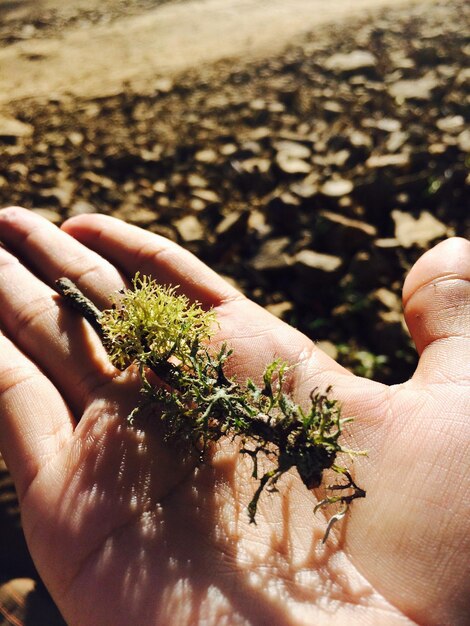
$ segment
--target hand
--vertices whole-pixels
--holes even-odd
[[[69,219],[61,230],[28,211],[14,208],[0,211],[0,238],[10,251],[0,248],[0,322],[5,334],[0,337],[0,446],[14,478],[20,498],[25,532],[37,568],[70,626],[298,624],[393,624],[470,625],[470,392],[470,242],[450,239],[422,256],[404,283],[405,317],[421,358],[412,380],[390,387],[353,376],[317,349],[310,340],[250,302],[189,253],[162,238],[100,214]],[[265,365],[277,356],[297,366],[288,385],[298,402],[306,401],[312,388],[333,385],[333,395],[342,402],[344,415],[357,416],[345,435],[345,446],[369,452],[352,463],[355,480],[367,490],[367,499],[355,501],[347,517],[334,528],[326,545],[321,544],[327,520],[313,513],[316,494],[307,491],[294,471],[281,479],[279,494],[262,494],[255,525],[249,525],[246,507],[256,487],[250,460],[238,454],[236,442],[221,443],[208,464],[195,469],[151,430],[127,427],[126,418],[138,398],[138,382],[134,373],[114,370],[93,330],[57,296],[51,286],[60,275],[70,277],[101,308],[109,305],[109,295],[127,284],[137,270],[164,283],[178,284],[188,296],[216,309],[221,330],[217,340],[226,340],[234,349],[231,375],[259,377]]]

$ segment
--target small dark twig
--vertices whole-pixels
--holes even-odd
[[[74,282],[67,278],[63,277],[56,281],[56,288],[59,294],[63,296],[67,302],[85,318],[98,333],[103,338],[103,333],[100,320],[101,312],[94,304],[91,300],[87,298]]]

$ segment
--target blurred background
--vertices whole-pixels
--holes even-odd
[[[410,376],[417,362],[401,313],[401,289],[406,273],[421,254],[448,235],[470,236],[470,64],[470,4],[465,0],[147,0],[0,0],[0,207],[18,203],[59,224],[72,215],[96,212],[110,214],[181,243],[272,313],[303,331],[354,373],[388,383],[402,382]],[[52,624],[61,622],[44,591],[33,582],[36,577],[22,540],[15,497],[5,468],[0,474],[0,575],[4,585],[0,589],[0,623]],[[10,598],[26,598],[21,609]]]

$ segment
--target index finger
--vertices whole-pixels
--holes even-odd
[[[100,214],[73,217],[63,224],[62,229],[82,243],[108,260],[131,279],[137,272],[150,275],[162,284],[180,285],[190,299],[199,301],[205,307],[216,307],[230,300],[243,299],[242,294],[221,277],[188,251],[171,241],[153,233],[148,232],[115,218]]]
[[[106,259],[69,236],[47,220],[29,210],[19,207],[8,207],[0,211],[0,238],[17,257],[48,285],[53,286],[57,279],[64,276],[74,281],[98,307],[103,308],[110,306],[110,295],[122,288],[128,286],[122,274],[110,263]]]

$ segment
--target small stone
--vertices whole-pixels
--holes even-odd
[[[209,204],[220,203],[220,198],[217,193],[212,190],[202,188],[204,189],[193,189],[192,194],[195,197],[200,199]]]
[[[470,88],[470,67],[466,68],[464,68],[459,71],[455,80],[455,86],[458,87]]]
[[[127,217],[126,219],[133,224],[141,227],[146,228],[158,219],[158,214],[154,211],[150,209],[142,208],[134,208],[128,211]]]
[[[392,64],[395,69],[402,70],[409,70],[415,68],[415,63],[412,59],[405,56],[401,50],[396,51],[390,51],[390,59]]]
[[[389,93],[396,99],[398,103],[409,100],[424,101],[431,99],[436,89],[440,86],[440,82],[432,75],[425,75],[424,77],[414,80],[401,80],[396,82],[389,87]]]
[[[390,311],[401,312],[402,310],[402,305],[400,297],[394,292],[386,288],[380,288],[370,293],[371,300],[377,303],[382,309]]]
[[[401,129],[401,122],[393,118],[381,118],[377,119],[373,118],[365,118],[362,122],[362,127],[369,129],[373,129],[380,130],[386,133],[390,133],[398,131]]]
[[[157,181],[152,185],[152,189],[156,192],[162,194],[167,192],[167,185],[166,181]]]
[[[286,109],[285,105],[283,103],[276,101],[272,102],[269,102],[267,108],[268,111],[272,113],[283,113]]]
[[[195,157],[194,157],[196,161],[203,163],[210,164],[215,163],[218,159],[218,155],[216,151],[212,149],[206,149],[196,152]]]
[[[331,100],[327,100],[329,101],[324,102],[322,106],[323,111],[329,119],[335,118],[344,112],[344,108],[338,102]]]
[[[69,217],[80,215],[92,214],[96,212],[96,208],[90,203],[84,200],[78,200],[73,203],[68,212]]]
[[[400,246],[399,240],[397,238],[393,238],[389,237],[391,238],[379,238],[375,240],[374,245],[379,248],[384,250],[388,250],[393,249],[399,246]]]
[[[325,63],[325,68],[335,73],[340,74],[369,73],[376,68],[377,60],[373,54],[365,50],[356,50],[347,54],[341,53],[337,53],[328,58]]]
[[[296,271],[302,278],[316,282],[320,279],[332,279],[336,274],[342,265],[342,260],[340,257],[317,252],[309,249],[304,249],[297,253],[293,258],[293,264]]]
[[[227,144],[223,144],[220,148],[220,154],[224,156],[230,156],[237,152],[238,148],[236,144],[232,143],[225,143]]]
[[[187,179],[187,183],[190,187],[195,188],[206,188],[208,185],[208,181],[204,178],[198,174],[194,173],[192,173],[188,175]]]
[[[215,233],[218,239],[223,239],[224,241],[231,239],[238,241],[245,235],[248,221],[249,213],[246,211],[239,212],[233,211],[226,216],[215,228]]]
[[[458,137],[458,145],[461,151],[466,153],[470,153],[470,130],[467,129],[460,133]]]
[[[269,236],[271,228],[267,222],[265,213],[261,211],[254,209],[249,212],[248,224],[247,225],[249,231],[256,233],[257,237],[261,238]]]
[[[376,122],[375,128],[390,133],[398,131],[401,129],[401,122],[398,120],[390,118],[381,118]]]
[[[397,210],[392,210],[391,215],[395,223],[395,237],[404,248],[409,248],[415,245],[422,248],[426,248],[434,241],[449,235],[449,228],[430,213],[426,211],[421,212],[417,219],[408,213]]]
[[[262,111],[267,109],[267,104],[265,100],[261,99],[255,99],[251,101],[249,105],[252,110],[257,111]]]
[[[255,271],[264,273],[269,272],[276,272],[283,269],[289,265],[289,258],[285,251],[290,242],[290,238],[285,237],[267,239],[260,247],[256,255],[250,260],[250,265]]]
[[[447,144],[443,143],[431,143],[428,148],[429,154],[442,156],[443,155],[448,151],[449,147]]]
[[[267,139],[271,142],[272,134],[272,128],[265,126],[259,126],[250,131],[250,137],[252,141],[258,142]]]
[[[407,153],[400,153],[396,154],[392,154],[374,155],[369,158],[366,162],[366,166],[370,169],[401,168],[407,168],[410,164],[410,155]]]
[[[292,184],[289,188],[292,193],[304,199],[311,198],[318,194],[319,188],[317,176],[316,174],[305,177],[307,178],[299,181]]]
[[[200,212],[204,211],[207,207],[207,205],[205,201],[200,198],[194,197],[189,200],[189,205],[188,205],[191,211],[196,212]]]
[[[338,350],[335,344],[330,341],[326,340],[318,341],[315,344],[316,347],[326,354],[332,359],[337,360],[338,356]]]
[[[111,179],[105,176],[96,173],[92,171],[86,171],[81,177],[83,181],[86,181],[99,187],[99,188],[112,189],[115,187],[115,182]]]
[[[327,181],[321,186],[320,190],[322,194],[328,197],[335,198],[339,198],[345,196],[349,194],[353,191],[354,187],[353,182],[348,180],[339,178],[337,179],[331,179]]]
[[[162,78],[164,77],[157,79],[153,85],[156,92],[165,93],[169,93],[173,88],[173,82],[168,78]]]
[[[167,196],[161,195],[156,198],[157,204],[158,207],[162,209],[167,209],[171,207],[171,202],[169,197]]]
[[[13,140],[30,137],[34,131],[34,127],[19,120],[12,118],[5,117],[0,115],[0,139]]]
[[[456,115],[439,119],[436,123],[436,126],[442,131],[451,134],[455,134],[461,132],[465,127],[465,121],[462,115]]]
[[[21,38],[24,39],[30,39],[34,37],[36,33],[37,28],[33,25],[35,24],[30,24],[28,23],[23,26],[21,30]],[[28,58],[31,58],[31,55],[28,55]],[[34,54],[33,56],[32,54],[33,58],[34,60]],[[41,55],[40,58],[42,58]]]
[[[310,158],[311,154],[311,150],[306,146],[300,143],[292,141],[286,140],[283,140],[275,142],[274,146],[278,153],[282,153],[287,158],[296,158],[301,160]]]
[[[265,307],[268,312],[280,319],[285,319],[287,315],[293,311],[294,307],[293,303],[289,301],[281,301],[283,302],[273,303],[269,304]]]
[[[142,160],[146,163],[157,164],[161,161],[164,150],[163,146],[159,145],[160,144],[155,144],[151,150],[144,149],[140,150],[140,156]]]
[[[262,152],[262,146],[258,141],[250,140],[243,142],[240,146],[239,151],[239,155],[243,158],[249,158],[253,156],[259,156]]]
[[[82,145],[84,140],[84,136],[83,134],[79,132],[73,131],[67,135],[67,137],[70,142],[73,146],[78,147]]]
[[[56,225],[60,225],[64,219],[62,215],[56,211],[46,208],[33,208],[32,211]]]
[[[204,229],[197,217],[193,215],[188,215],[176,221],[175,220],[174,225],[179,235],[184,242],[202,241],[204,238]]]
[[[65,208],[69,206],[72,198],[73,189],[73,185],[69,184],[65,184],[61,187],[47,188],[40,190],[39,195],[43,198],[47,199],[49,204]]]
[[[281,171],[289,175],[304,175],[310,173],[312,169],[312,165],[304,160],[294,157],[292,157],[289,153],[283,152],[279,152],[276,157],[276,163]]]
[[[372,140],[370,135],[358,130],[354,130],[349,136],[350,144],[356,148],[364,148],[368,150],[372,148],[373,144]]]
[[[388,352],[393,349],[402,342],[406,326],[404,320],[401,297],[395,292],[387,288],[382,287],[371,292],[368,297],[369,306],[366,315],[375,335],[377,343],[386,348]]]
[[[261,174],[265,174],[270,171],[271,166],[271,162],[269,159],[261,158],[257,158],[250,158],[240,161],[232,161],[232,165],[236,171],[246,173],[251,175],[260,173]]]
[[[402,149],[403,147],[409,139],[409,133],[402,131],[397,131],[390,134],[386,142],[385,147],[388,153],[395,153]]]

